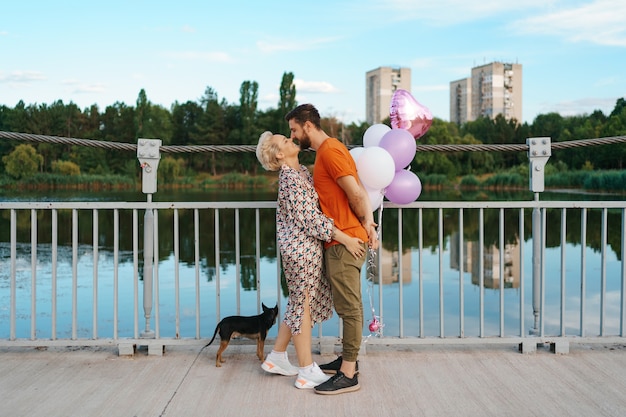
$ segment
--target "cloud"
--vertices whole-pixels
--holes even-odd
[[[277,41],[273,42],[261,41],[257,41],[256,45],[258,49],[262,52],[266,53],[270,53],[282,51],[293,51],[302,49],[302,45],[297,42],[282,41],[282,42]]]
[[[258,98],[260,103],[264,103],[274,105],[279,102],[280,98],[279,94],[273,93],[267,93]]]
[[[91,93],[99,93],[107,91],[104,85],[100,83],[95,83],[97,84],[83,84],[78,86],[74,91],[74,93],[80,94]]]
[[[181,52],[171,52],[164,54],[169,58],[178,60],[197,61],[217,62],[222,63],[228,63],[233,61],[232,57],[228,53],[224,52],[212,52],[190,51],[183,51]]]
[[[622,0],[596,0],[591,3],[519,20],[512,24],[512,28],[522,34],[541,35],[549,35],[561,37],[572,43],[587,42],[601,45],[626,47],[626,3]]]
[[[618,85],[620,84],[620,80],[618,77],[614,76],[612,77],[608,77],[597,80],[593,85],[595,86],[593,87],[605,87],[614,85]]]
[[[13,71],[12,73],[6,74],[0,73],[0,83],[29,83],[34,81],[38,81],[47,80],[46,76],[42,73],[37,71]]]
[[[323,81],[306,81],[299,79],[294,79],[294,83],[296,88],[297,93],[303,92],[304,93],[336,93],[340,91],[330,83]]]
[[[99,93],[106,91],[105,85],[101,83],[97,83],[87,84],[83,83],[76,79],[66,79],[61,81],[61,84],[75,88],[71,91],[76,94]]]
[[[612,98],[602,98],[588,97],[583,99],[544,103],[541,104],[539,114],[546,114],[552,112],[557,113],[565,117],[570,116],[577,116],[585,114],[590,114],[597,110],[601,111],[606,115],[610,114],[614,107],[618,97]]]
[[[286,40],[282,38],[278,39],[274,39],[269,41],[265,40],[257,41],[256,44],[259,50],[264,53],[270,53],[286,51],[301,51],[305,50],[316,49],[322,46],[336,42],[339,38],[329,37],[327,38],[320,38],[305,40]]]
[[[490,17],[506,13],[526,11],[532,8],[545,7],[556,2],[552,0],[526,0],[522,2],[505,2],[498,0],[469,1],[465,0],[442,0],[435,2],[417,2],[413,0],[390,0],[384,3],[376,2],[373,9],[379,13],[383,11],[391,18],[397,20],[414,20],[425,21],[438,26],[448,26],[459,23],[490,18]]]
[[[73,85],[77,85],[81,82],[79,80],[75,79],[66,79],[61,81],[61,84],[66,85],[72,86]]]
[[[181,30],[186,33],[195,33],[196,31],[197,30],[193,27],[188,25],[184,25]]]

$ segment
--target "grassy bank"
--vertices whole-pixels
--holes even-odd
[[[118,175],[68,175],[40,173],[17,181],[7,176],[0,176],[0,188],[16,190],[91,190],[96,191],[141,189],[141,178]],[[528,166],[519,166],[506,171],[477,177],[472,175],[452,179],[442,174],[418,175],[424,189],[444,190],[449,189],[478,190],[528,190]],[[224,175],[214,176],[204,174],[182,177],[167,181],[159,178],[158,184],[160,188],[171,189],[195,188],[200,189],[247,189],[276,190],[277,173],[264,173],[257,175],[252,175],[237,173],[229,173]],[[626,192],[626,171],[552,171],[545,174],[545,185],[547,189],[581,189],[589,191]]]
[[[548,189],[582,189],[588,191],[620,192],[626,192],[626,171],[558,171],[554,172],[546,172],[545,177],[545,187]],[[460,178],[459,182],[459,186],[464,189],[528,189],[529,179],[527,170],[517,168],[504,172],[494,174],[480,178],[470,175]]]
[[[94,175],[88,174],[68,175],[39,173],[28,177],[17,180],[7,176],[0,176],[0,188],[15,190],[89,190],[93,191],[112,190],[124,190],[141,189],[141,176],[133,177],[118,175]],[[216,189],[220,188],[235,189],[247,189],[251,188],[268,189],[275,187],[276,178],[268,175],[258,175],[254,176],[237,173],[230,173],[225,175],[211,176],[204,174],[193,177],[182,177],[169,181],[158,179],[158,186],[162,188],[179,189],[190,188]]]

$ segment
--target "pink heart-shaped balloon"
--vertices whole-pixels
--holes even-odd
[[[421,104],[407,91],[402,89],[397,89],[394,93],[391,100],[390,109],[390,118],[392,128],[399,128],[407,130],[417,139],[425,134],[432,124],[432,114],[429,109]]]

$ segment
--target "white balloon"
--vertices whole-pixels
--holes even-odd
[[[365,148],[361,147],[356,147],[351,149],[350,149],[349,153],[350,153],[356,165],[361,153],[363,152]]]
[[[373,146],[364,149],[357,162],[357,169],[360,180],[367,186],[372,189],[382,189],[388,186],[394,178],[395,172],[395,163],[389,152],[382,148],[377,146]]]
[[[381,204],[383,203],[384,195],[384,194],[382,189],[377,189],[377,190],[369,188],[370,187],[366,186],[364,188],[368,194],[371,205],[372,211],[375,211],[380,208]]]
[[[380,141],[384,135],[386,133],[392,129],[384,124],[374,124],[369,127],[365,132],[363,138],[363,146],[367,148],[367,147],[378,146]]]

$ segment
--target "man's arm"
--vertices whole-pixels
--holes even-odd
[[[347,175],[337,179],[337,183],[344,191],[348,199],[351,208],[365,229],[368,234],[370,248],[378,249],[378,237],[376,231],[376,223],[374,222],[372,209],[368,194],[362,185],[351,175]]]

